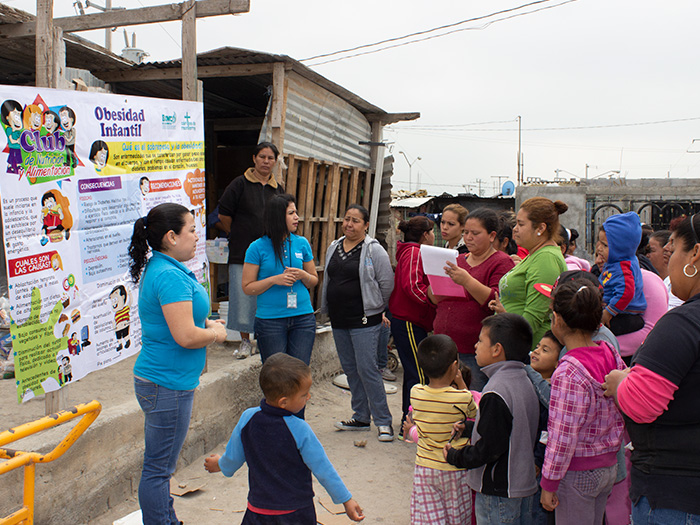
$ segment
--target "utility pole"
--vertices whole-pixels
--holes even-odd
[[[85,7],[91,7],[96,9],[104,13],[108,13],[114,10],[122,10],[126,8],[121,7],[113,9],[112,4],[112,0],[105,0],[105,4],[106,5],[102,6],[90,0],[85,0]],[[112,28],[105,28],[105,42],[104,46],[108,51],[112,51]],[[82,14],[84,14],[84,12],[81,4],[78,0],[77,4]]]
[[[501,179],[506,179],[506,181],[509,177],[505,175],[499,175],[495,176],[491,176],[491,178],[499,179],[498,180],[498,186],[499,190],[502,186],[501,181]],[[501,191],[497,192],[500,193],[500,192]]]
[[[521,168],[522,164],[521,141],[521,116],[518,116],[518,144],[517,175],[517,181],[519,186],[522,182],[522,175]]]
[[[403,155],[409,167],[408,192],[409,191],[410,193],[411,189],[412,171],[412,166],[417,162],[422,159],[420,156],[415,158],[413,162],[410,162],[408,158],[404,152],[399,150],[399,154]]]
[[[475,180],[478,186],[478,196],[481,197],[482,195],[482,183],[484,183],[484,182],[481,178]]]

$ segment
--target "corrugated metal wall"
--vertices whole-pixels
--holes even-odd
[[[284,154],[291,154],[303,157],[321,159],[363,169],[370,169],[370,147],[357,143],[371,140],[371,129],[367,119],[354,107],[330,92],[312,83],[293,72],[289,72],[287,77],[288,81],[284,135]],[[266,118],[260,134],[270,141],[269,118]]]

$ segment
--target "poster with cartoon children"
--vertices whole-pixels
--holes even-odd
[[[7,269],[16,382],[19,403],[60,388],[139,352],[141,345],[141,327],[138,309],[138,289],[129,276],[129,247],[135,221],[161,202],[175,202],[190,208],[201,220],[204,216],[205,177],[202,104],[110,94],[0,85],[0,123],[8,141],[0,153],[1,211]],[[197,246],[195,258],[185,264],[207,285],[205,243]],[[199,237],[204,238],[203,220],[197,221]],[[183,119],[172,121],[173,108]]]

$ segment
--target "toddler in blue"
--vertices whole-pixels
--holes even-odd
[[[205,468],[209,473],[221,471],[225,476],[231,476],[246,462],[249,469],[249,489],[247,510],[242,521],[242,525],[285,524],[316,524],[311,473],[317,478],[330,495],[334,503],[342,503],[349,517],[356,522],[364,519],[361,507],[352,497],[329,460],[321,444],[306,421],[294,416],[306,406],[312,381],[310,368],[300,360],[284,353],[277,353],[269,357],[263,365],[260,375],[260,385],[265,396],[259,407],[250,408],[244,411],[234,429],[223,456],[212,455],[205,459]]]
[[[641,222],[639,217],[634,211],[609,217],[604,223],[599,235],[599,247],[608,252],[607,261],[600,276],[600,281],[603,286],[603,296],[604,308],[602,322],[616,335],[622,335],[642,329],[645,323],[642,314],[646,311],[647,304],[643,292],[643,281],[639,262],[636,256],[636,251],[641,239]]]

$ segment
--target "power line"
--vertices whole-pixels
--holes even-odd
[[[652,125],[700,120],[700,116],[688,118],[631,123],[579,126],[557,127],[529,128],[523,128],[522,131],[560,131],[573,130],[596,129],[613,128]],[[472,128],[466,129],[467,126],[477,125],[479,124],[465,124],[461,125],[446,125],[424,126],[408,126],[404,127],[398,126],[392,126],[393,129],[403,131],[415,130],[426,131],[451,131],[508,132],[517,131],[517,128],[488,128],[476,129]]]
[[[517,10],[534,5],[550,1],[552,0],[538,0],[533,2],[516,7],[473,18],[450,24],[445,25],[430,29],[408,34],[403,36],[390,38],[369,44],[360,45],[355,47],[328,53],[318,55],[303,59],[300,59],[301,62],[313,60],[319,58],[323,58],[362,49],[417,36],[444,29],[487,18],[508,12]]]
[[[313,67],[369,54],[377,53],[386,50],[438,38],[459,32],[471,30],[482,30],[495,23],[535,13],[541,11],[561,6],[579,0],[566,0],[558,4],[539,8],[523,13],[519,13],[490,21],[479,27],[472,27],[457,29],[436,35],[433,35],[383,47],[375,50],[365,51],[342,57],[328,60],[308,65]],[[447,28],[495,16],[508,12],[514,11],[537,4],[551,1],[553,0],[538,0],[531,3],[474,18],[424,31],[369,44],[358,46],[353,48],[315,56],[300,60],[300,62],[305,62],[319,58],[340,54],[369,47],[373,47],[385,43],[401,40]]]

